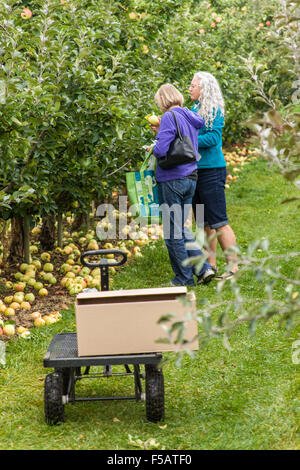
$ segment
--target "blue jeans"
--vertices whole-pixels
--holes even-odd
[[[174,272],[175,276],[172,280],[173,284],[180,285],[195,286],[193,274],[200,276],[208,269],[212,267],[206,260],[199,274],[195,272],[195,268],[189,265],[184,267],[182,264],[187,258],[204,255],[200,249],[186,249],[186,243],[191,243],[195,242],[193,237],[188,228],[184,226],[190,212],[192,201],[196,186],[196,181],[186,177],[170,181],[158,183],[158,194],[162,213],[164,238],[168,251],[171,265]]]

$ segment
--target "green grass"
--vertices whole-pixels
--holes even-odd
[[[214,339],[196,352],[195,358],[184,357],[181,368],[176,367],[173,353],[163,354],[168,360],[164,366],[166,414],[164,422],[155,424],[145,421],[145,402],[102,402],[69,404],[65,408],[67,422],[55,427],[45,425],[43,413],[43,380],[50,371],[43,368],[43,357],[54,334],[63,331],[74,331],[74,311],[64,311],[63,321],[52,326],[32,330],[32,339],[13,341],[7,346],[7,366],[0,370],[0,410],[1,416],[0,449],[136,449],[129,439],[145,441],[154,438],[158,446],[169,450],[186,449],[300,449],[299,406],[300,391],[299,366],[291,363],[292,345],[300,331],[293,331],[289,337],[278,326],[278,321],[274,319],[266,325],[258,325],[255,336],[251,337],[246,325],[239,328],[231,338],[231,352],[224,348],[220,340]],[[264,236],[270,240],[270,252],[278,254],[299,249],[299,233],[300,215],[295,203],[280,205],[281,200],[296,194],[296,190],[271,170],[261,161],[254,161],[241,171],[239,178],[227,192],[228,213],[239,244],[244,251],[253,240]],[[113,289],[159,287],[168,284],[172,276],[167,253],[163,243],[158,243],[154,249],[146,248],[143,257],[123,268],[114,280]],[[91,380],[82,385],[82,391],[97,394],[132,393],[133,380],[113,378],[99,382]],[[240,280],[243,294],[251,299],[265,296],[263,286],[248,274]],[[197,301],[206,296],[212,303],[219,300],[215,283],[196,288]],[[285,272],[292,277],[300,265],[298,258],[284,265]],[[284,298],[283,285],[279,282],[276,287],[278,298]],[[233,295],[228,286],[222,293],[222,298],[230,299]]]

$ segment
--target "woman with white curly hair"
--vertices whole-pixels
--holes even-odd
[[[219,242],[223,252],[226,252],[226,260],[228,267],[228,272],[224,272],[222,276],[215,277],[218,279],[230,279],[238,270],[235,254],[229,254],[230,249],[236,245],[236,239],[233,231],[228,223],[225,194],[226,170],[226,162],[222,150],[222,130],[224,126],[224,114],[225,108],[223,96],[218,82],[214,76],[207,72],[196,72],[192,80],[189,89],[191,99],[195,102],[191,109],[204,119],[205,125],[198,132],[198,151],[201,157],[197,164],[198,179],[193,202],[194,215],[196,212],[196,204],[204,204],[204,229],[207,237],[210,241],[208,261],[217,273],[216,260],[217,243]],[[213,237],[214,233],[218,236]]]

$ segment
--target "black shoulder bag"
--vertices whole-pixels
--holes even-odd
[[[176,123],[177,129],[177,134],[174,140],[170,145],[169,149],[165,157],[157,158],[158,164],[162,169],[169,169],[175,166],[183,164],[190,163],[196,161],[196,156],[195,152],[190,136],[182,136],[179,127],[176,117],[174,112],[171,111]]]

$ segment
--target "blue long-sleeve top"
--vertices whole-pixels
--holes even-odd
[[[209,128],[205,125],[199,129],[198,134],[198,151],[201,157],[197,165],[198,169],[205,168],[211,168],[226,167],[226,162],[222,150],[222,130],[224,126],[224,117],[220,107],[217,112],[216,116],[213,122],[212,128]],[[197,113],[199,106],[199,102],[195,102],[195,104],[190,110]]]

